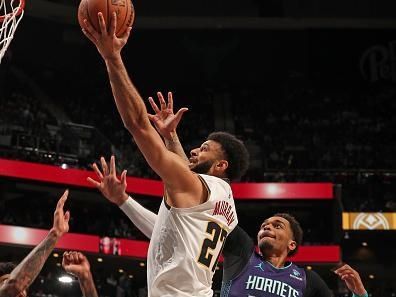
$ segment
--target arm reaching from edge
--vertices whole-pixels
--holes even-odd
[[[126,176],[126,169],[122,173],[119,180],[116,175],[115,157],[113,155],[110,159],[110,167],[102,156],[100,160],[101,162],[102,172],[95,163],[92,166],[99,180],[98,181],[88,178],[87,180],[100,191],[107,200],[119,206],[121,210],[125,213],[132,222],[143,234],[149,238],[151,238],[157,215],[145,208],[129,196],[126,192],[127,185]]]
[[[57,242],[69,229],[69,224],[70,214],[67,210],[65,214],[63,208],[68,196],[68,190],[66,190],[58,202],[54,214],[54,219],[53,226],[44,240],[32,250],[29,254],[11,273],[9,277],[0,288],[0,296],[5,297],[14,297],[20,295],[25,296],[25,292],[27,289],[33,282],[41,270],[48,257],[54,248]]]
[[[73,251],[74,252],[66,252],[63,254],[62,265],[66,272],[70,273],[78,277],[81,289],[84,297],[98,297],[97,291],[95,286],[90,268],[90,265],[88,260],[82,253]]]
[[[116,14],[113,15],[108,31],[103,16],[100,12],[98,15],[100,27],[100,32],[97,32],[87,20],[84,20],[85,26],[83,31],[88,38],[95,44],[106,64],[112,90],[116,105],[125,126],[131,134],[150,167],[161,177],[165,184],[168,193],[169,205],[182,208],[190,207],[198,205],[207,199],[207,193],[199,178],[190,171],[185,161],[175,154],[167,150],[160,136],[151,124],[149,120],[144,102],[129,77],[121,57],[121,50],[126,43],[130,33],[130,28],[122,38],[117,38],[115,34],[116,28]]]

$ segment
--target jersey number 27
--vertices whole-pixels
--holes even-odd
[[[208,222],[206,232],[211,236],[203,241],[200,255],[198,259],[198,262],[203,265],[210,269],[214,272],[216,268],[221,252],[224,246],[227,235],[227,231],[223,229],[220,225],[214,222]],[[215,255],[210,251],[214,251],[219,243],[222,245],[217,255]],[[210,265],[214,256],[216,256],[216,259],[212,266]]]

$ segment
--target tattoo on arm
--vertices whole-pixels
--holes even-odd
[[[49,255],[52,251],[57,241],[58,237],[51,231],[44,240],[30,252],[28,256],[12,271],[8,280],[0,289],[0,296],[5,297],[11,296],[14,297],[25,290],[30,286],[37,276],[41,270]]]
[[[168,150],[176,154],[182,158],[186,163],[189,163],[189,160],[184,151],[176,132],[175,132],[171,134],[172,136],[172,140],[165,139],[165,143]]]

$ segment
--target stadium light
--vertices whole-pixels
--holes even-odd
[[[64,283],[70,283],[74,280],[69,276],[63,275],[65,276],[62,276],[58,278],[59,282]]]

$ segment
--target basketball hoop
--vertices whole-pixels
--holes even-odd
[[[23,16],[24,12],[25,0],[0,0],[0,63],[6,51],[12,40],[17,27]]]

